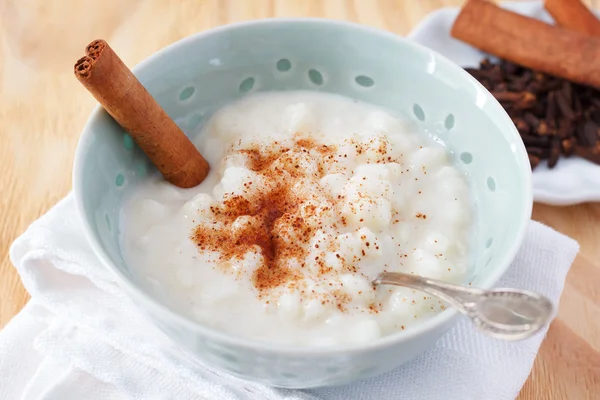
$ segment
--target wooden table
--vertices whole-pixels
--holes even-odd
[[[31,223],[71,189],[71,167],[78,136],[95,102],[72,76],[72,66],[88,42],[97,38],[106,38],[129,66],[134,65],[158,49],[190,34],[230,22],[277,16],[314,16],[351,20],[404,35],[428,13],[440,7],[461,5],[463,1],[457,0],[206,0],[199,1],[143,0],[63,0],[50,7],[45,0],[30,1],[4,0],[0,5],[0,132],[0,256],[0,328],[27,303],[28,297],[8,258],[9,245]],[[580,241],[581,251],[569,274],[561,302],[560,312],[542,345],[531,375],[522,391],[520,399],[591,399],[593,393],[600,397],[600,245],[600,204],[587,204],[562,208],[539,205],[534,206],[534,218]],[[600,7],[600,0],[587,2]]]

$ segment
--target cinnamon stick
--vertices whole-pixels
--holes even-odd
[[[584,34],[548,24],[501,8],[484,0],[469,0],[461,11],[452,28],[451,35],[488,53],[535,70],[540,71],[575,82],[600,88],[600,37],[589,36]]]
[[[166,180],[175,185],[184,188],[194,187],[203,181],[209,172],[209,165],[197,149],[138,80],[108,44],[103,40],[95,40],[86,47],[86,55],[78,60],[73,69],[77,78],[115,120],[131,135],[134,140],[156,166]]]
[[[590,35],[600,36],[600,20],[579,0],[546,0],[544,5],[546,10],[550,13],[557,24],[568,29]]]

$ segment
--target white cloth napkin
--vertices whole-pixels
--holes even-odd
[[[185,400],[255,399],[265,400],[460,399],[514,399],[528,376],[545,331],[525,341],[508,343],[488,338],[476,332],[464,318],[429,351],[413,361],[381,377],[344,386],[303,391],[275,389],[235,378],[206,367],[195,365],[179,353],[178,349],[141,315],[116,284],[111,273],[95,257],[82,234],[71,194],[32,225],[12,246],[10,256],[33,300],[0,333],[0,398],[10,400],[122,400],[138,399]],[[576,242],[538,223],[531,222],[522,249],[499,285],[539,291],[557,302],[563,288],[565,276],[578,251]]]

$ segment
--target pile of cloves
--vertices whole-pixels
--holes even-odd
[[[593,88],[577,84],[517,65],[504,60],[494,64],[490,59],[486,58],[480,62],[479,68],[464,68],[493,94],[511,117],[521,136],[526,147],[532,169],[538,166],[541,160],[547,160],[549,169],[555,167],[561,156],[568,157],[575,154],[600,165],[600,91]]]

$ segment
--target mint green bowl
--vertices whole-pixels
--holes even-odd
[[[433,51],[390,33],[343,22],[313,19],[271,19],[231,25],[200,33],[175,43],[157,52],[134,69],[135,74],[187,135],[193,135],[216,109],[250,92],[309,89],[340,94],[402,112],[444,141],[469,178],[476,205],[477,231],[473,284],[485,288],[492,287],[509,266],[521,244],[532,209],[531,173],[524,146],[510,118],[487,90],[460,68]],[[199,324],[170,309],[137,283],[129,266],[124,262],[118,241],[119,211],[124,194],[154,171],[146,157],[104,110],[96,107],[83,131],[74,162],[74,193],[87,238],[103,263],[114,272],[128,295],[153,322],[193,357],[240,377],[280,387],[303,388],[340,384],[381,374],[408,361],[428,349],[457,321],[457,312],[449,309],[415,327],[364,345],[324,348],[308,348],[269,344],[234,336]]]

